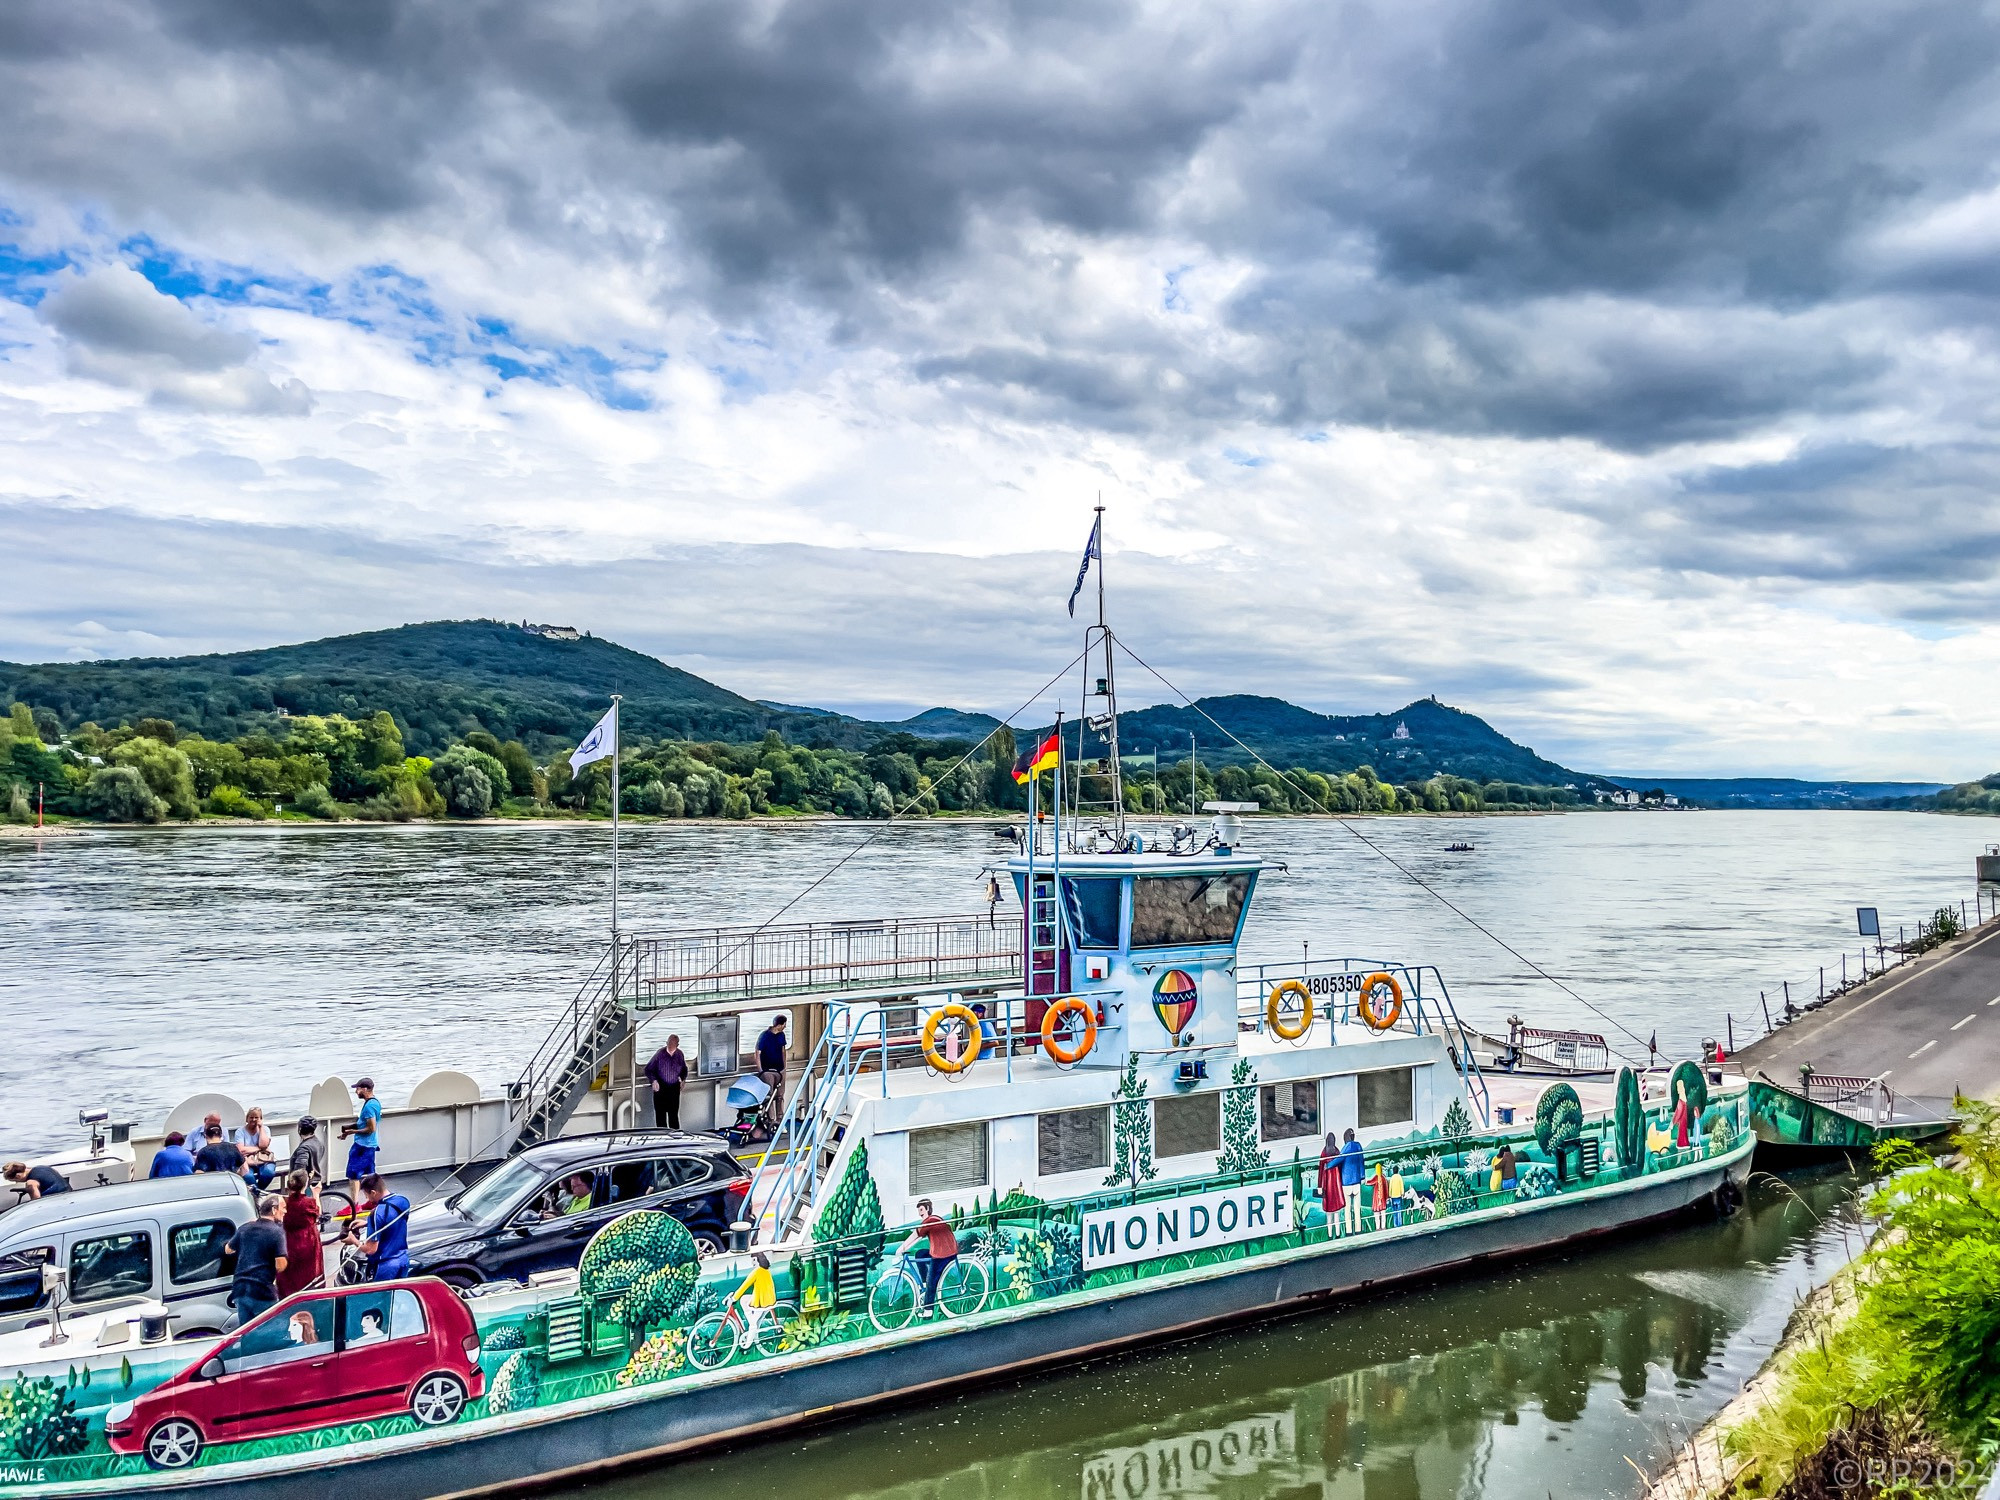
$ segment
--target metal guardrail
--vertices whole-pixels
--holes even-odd
[[[717,1001],[750,1002],[816,992],[892,991],[898,983],[1003,982],[1021,976],[1019,915],[1003,907],[987,914],[713,929],[632,940],[623,980],[633,1004],[646,1010]]]
[[[1395,979],[1405,995],[1402,1011],[1382,1034],[1444,1035],[1451,1061],[1483,1123],[1491,1120],[1491,1096],[1469,1040],[1473,1033],[1461,1022],[1439,970],[1434,965],[1410,965],[1391,961],[1343,958],[1238,965],[1237,980],[1239,1017],[1254,1020],[1254,1029],[1262,1033],[1268,1026],[1265,1009],[1272,988],[1288,978],[1303,981],[1318,1008],[1339,1023],[1360,1023],[1357,1007],[1361,981],[1372,973],[1386,973]]]

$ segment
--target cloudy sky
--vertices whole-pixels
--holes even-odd
[[[455,0],[9,0],[0,31],[0,659],[46,660],[236,648],[446,616],[537,617],[585,626],[762,697],[871,711],[1010,707],[1070,649],[1062,602],[1098,494],[1109,510],[1114,611],[1140,652],[1189,690],[1273,692],[1326,710],[1385,710],[1434,691],[1567,763],[1592,769],[1968,777],[2000,767],[2000,404],[2000,24],[1991,5],[1849,0],[1134,4],[1113,0],[593,0],[538,6]]]

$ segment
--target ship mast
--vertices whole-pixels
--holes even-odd
[[[1090,814],[1109,819],[1114,842],[1122,848],[1125,838],[1125,818],[1118,734],[1113,633],[1108,625],[1102,523],[1104,508],[1100,502],[1095,508],[1098,621],[1087,629],[1084,656],[1085,689],[1084,708],[1080,717],[1076,795],[1073,811],[1079,823]],[[1082,736],[1086,731],[1103,736],[1105,751],[1094,770],[1086,770]],[[1099,659],[1103,668],[1093,685],[1089,679]]]

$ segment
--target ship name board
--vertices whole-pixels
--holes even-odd
[[[1083,1266],[1086,1272],[1258,1239],[1292,1230],[1292,1190],[1288,1179],[1206,1192],[1191,1196],[1087,1213],[1083,1222]]]

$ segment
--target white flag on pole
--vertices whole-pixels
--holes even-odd
[[[618,750],[617,711],[615,705],[597,724],[568,759],[573,773],[588,763],[614,755]]]

